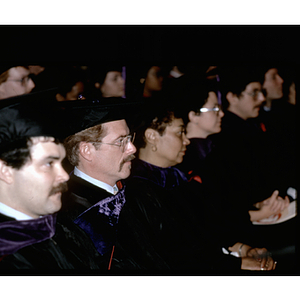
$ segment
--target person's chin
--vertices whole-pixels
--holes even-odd
[[[52,214],[57,212],[61,209],[62,205],[61,197],[60,196],[52,197],[55,195],[52,195],[50,201],[51,199],[51,205],[47,206],[49,207],[48,212],[48,214]]]
[[[181,154],[176,161],[176,164],[173,165],[180,164],[182,162],[184,157],[185,153],[181,153]]]
[[[61,207],[62,203],[62,199],[61,201],[62,195],[62,194],[63,193],[59,192],[57,193],[56,193],[50,196],[51,201],[59,206],[60,205]]]

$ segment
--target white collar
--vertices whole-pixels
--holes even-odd
[[[117,194],[117,193],[119,190],[116,184],[113,186],[111,186],[103,182],[91,177],[78,169],[76,166],[74,169],[74,175],[83,179],[91,183],[92,184],[97,186],[101,188],[114,195]]]
[[[182,76],[183,75],[173,70],[171,70],[169,74],[175,78],[178,78]]]
[[[28,220],[33,219],[33,218],[25,214],[10,207],[0,202],[0,213],[1,213],[9,217],[11,217],[19,221],[24,220]]]
[[[268,112],[271,111],[271,107],[263,106],[264,111]]]

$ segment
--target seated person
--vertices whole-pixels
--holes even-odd
[[[68,228],[61,226],[57,219],[56,212],[62,207],[61,196],[66,190],[69,177],[63,168],[61,163],[65,156],[65,149],[59,141],[60,136],[54,122],[50,107],[39,107],[44,102],[29,103],[34,106],[34,110],[23,97],[22,103],[17,103],[1,108],[0,113],[0,230],[0,274],[19,274],[25,272],[52,274],[67,273],[71,270],[77,270],[81,272],[88,272],[92,269],[99,269],[101,265],[101,257],[82,231],[73,226],[71,221]],[[63,223],[69,223],[66,218]]]
[[[110,64],[112,65],[95,65],[91,66],[91,85],[89,88],[89,93],[91,97],[98,98],[121,97],[125,97],[125,80],[122,76],[122,66],[120,65]]]
[[[190,144],[187,148],[187,151],[182,163],[177,166],[189,178],[193,177],[201,182],[201,176],[203,169],[203,164],[206,157],[212,150],[214,146],[211,136],[221,131],[221,123],[224,113],[220,105],[218,104],[217,91],[215,84],[210,80],[200,80],[200,77],[197,83],[188,87],[188,91],[186,95],[185,106],[184,108],[186,112],[184,116],[184,120],[187,125],[187,136],[190,140]]]
[[[228,68],[227,72],[221,71],[221,79],[224,110],[225,114],[222,120],[222,131],[214,136],[215,148],[205,160],[205,176],[201,177],[208,191],[209,202],[214,204],[219,216],[223,216],[225,224],[231,223],[230,231],[253,238],[253,243],[272,249],[285,246],[291,243],[287,238],[285,225],[273,225],[273,231],[270,226],[262,228],[255,227],[251,222],[264,219],[281,212],[289,205],[289,199],[286,194],[286,188],[282,188],[284,182],[283,178],[286,174],[279,174],[276,170],[278,164],[270,160],[271,154],[273,150],[269,147],[265,133],[257,124],[256,118],[265,99],[262,88],[263,76],[253,67],[240,66]],[[293,240],[294,225],[289,228]],[[277,160],[282,159],[277,156]]]
[[[30,69],[26,66],[4,65],[0,65],[0,100],[16,96],[30,93],[35,86],[33,81],[30,76]]]
[[[242,259],[223,254],[221,245],[216,237],[212,238],[208,227],[202,227],[193,220],[200,217],[194,210],[192,197],[197,201],[202,201],[193,191],[186,178],[175,166],[182,162],[187,147],[190,143],[185,134],[185,126],[181,117],[182,110],[157,108],[149,105],[141,113],[142,117],[141,126],[137,126],[136,145],[139,150],[137,159],[133,160],[131,174],[126,181],[126,202],[120,214],[116,248],[112,266],[112,270],[117,272],[150,274],[184,274],[239,273],[240,269],[257,270],[272,270],[275,266],[273,260],[267,256],[261,258],[258,254],[265,253],[265,249],[253,249],[249,246],[242,243],[237,243],[228,247],[230,251],[237,252]]]
[[[291,188],[296,189],[296,170],[295,166],[296,158],[296,143],[297,139],[296,128],[296,114],[297,114],[295,105],[290,103],[289,101],[295,102],[295,89],[292,84],[296,77],[296,67],[292,65],[277,66],[269,64],[271,65],[264,66],[264,77],[263,88],[265,89],[266,97],[265,103],[259,113],[258,121],[262,127],[268,140],[269,146],[273,151],[269,153],[274,161],[277,161],[277,166],[276,170],[279,178],[282,171],[286,175],[279,180],[286,183],[283,188],[286,190],[291,187]],[[279,156],[281,160],[277,160]]]
[[[59,215],[70,217],[77,227],[85,231],[105,262],[105,268],[109,269],[113,255],[119,215],[126,200],[124,194],[125,187],[122,181],[130,175],[131,164],[136,148],[132,143],[134,136],[130,134],[125,118],[128,104],[121,98],[108,98],[105,103],[103,98],[99,103],[93,100],[75,101],[60,104],[65,106],[64,115],[68,135],[64,142],[68,160],[73,169],[68,184],[68,191],[63,198],[63,207]]]
[[[64,71],[64,74],[61,79],[59,85],[58,90],[56,96],[56,100],[58,101],[62,101],[81,100],[85,99],[84,94],[86,86],[86,80],[84,72],[80,69],[75,69],[71,68]]]
[[[140,78],[140,82],[144,85],[143,93],[143,97],[147,98],[151,97],[162,90],[163,86],[164,77],[162,73],[162,68],[159,66],[154,65],[149,67],[149,68],[145,73],[145,75]]]

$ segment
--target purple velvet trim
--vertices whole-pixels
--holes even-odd
[[[122,208],[125,203],[125,196],[124,192],[125,190],[123,187],[118,194],[106,198],[98,202],[92,206],[76,218],[74,222],[86,232],[92,240],[95,246],[98,251],[102,255],[111,250],[115,240],[116,229],[115,226],[118,222],[119,216]]]
[[[20,221],[9,221],[0,223],[0,255],[5,255],[12,254],[25,247],[48,239],[54,236],[55,233],[56,215],[47,215],[40,218],[30,220]]]
[[[169,190],[175,188],[184,182],[187,182],[187,179],[184,173],[178,169],[174,167],[163,168],[155,166],[144,161],[137,159],[133,163],[131,174],[132,172],[132,177],[140,178],[144,179],[149,180],[158,185]]]

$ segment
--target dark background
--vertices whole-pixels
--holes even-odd
[[[116,61],[124,63],[137,63],[149,60],[155,60],[164,62],[185,61],[189,62],[200,61],[215,64],[229,61],[254,62],[277,61],[275,62],[299,63],[299,46],[297,41],[300,31],[300,26],[282,25],[263,26],[245,25],[226,25],[173,26],[137,25],[131,26],[127,25],[73,26],[42,25],[26,26],[16,25],[9,26],[1,25],[1,60],[18,61],[32,63],[50,62],[57,63],[64,62],[69,63],[84,64],[95,61],[101,62]]]

